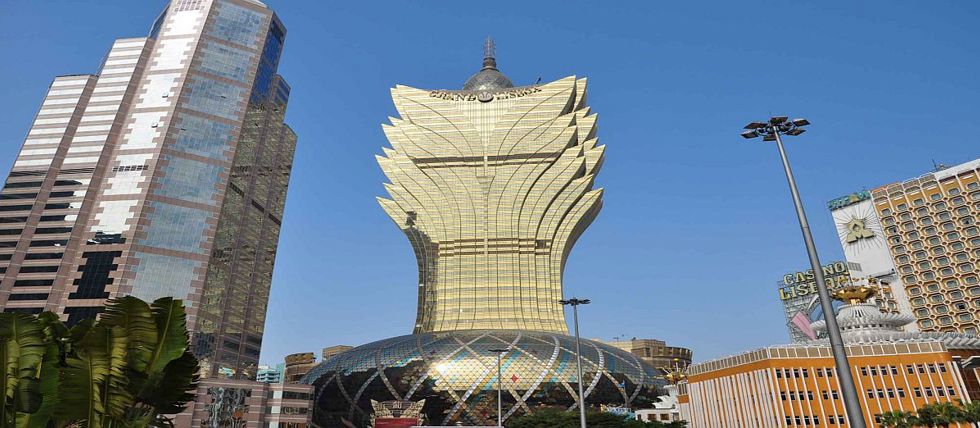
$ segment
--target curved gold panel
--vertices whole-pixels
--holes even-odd
[[[391,145],[377,161],[391,183],[385,185],[390,198],[379,198],[379,203],[411,241],[418,261],[419,306],[415,332],[479,329],[521,329],[567,333],[567,327],[561,305],[563,267],[573,244],[601,208],[602,189],[594,189],[594,177],[602,163],[604,147],[596,145],[596,117],[585,104],[586,79],[568,77],[547,84],[494,91],[429,91],[398,85],[390,91],[400,117],[382,127]]]

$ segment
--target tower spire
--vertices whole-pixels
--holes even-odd
[[[482,70],[491,69],[496,70],[495,51],[495,44],[491,37],[488,36],[484,43],[484,52],[483,65]]]

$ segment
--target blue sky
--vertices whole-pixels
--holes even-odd
[[[808,264],[774,146],[744,141],[737,135],[745,123],[777,114],[808,117],[814,125],[787,144],[823,261],[842,258],[825,202],[837,196],[930,172],[932,160],[952,164],[978,158],[980,38],[980,3],[944,1],[712,2],[622,1],[387,2],[268,0],[289,29],[281,71],[293,88],[287,119],[299,137],[261,358],[273,364],[286,354],[338,344],[359,344],[410,332],[415,317],[415,262],[408,242],[375,203],[385,181],[373,158],[386,143],[379,125],[394,113],[387,89],[397,83],[418,87],[455,89],[480,66],[482,40],[489,34],[497,41],[498,66],[518,85],[573,75],[589,77],[590,104],[599,117],[599,138],[608,148],[598,184],[606,189],[604,210],[575,247],[565,272],[565,292],[594,300],[581,312],[583,336],[658,338],[693,349],[699,361],[788,340],[774,283],[784,274]],[[115,38],[144,36],[164,1],[4,0],[0,17],[0,104],[0,164],[8,170],[48,85],[56,74],[93,73]]]

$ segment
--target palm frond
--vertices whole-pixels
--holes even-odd
[[[155,321],[149,305],[145,302],[133,296],[127,296],[111,300],[107,303],[105,311],[99,322],[108,326],[123,328],[128,339],[127,348],[127,362],[131,370],[141,373],[145,372],[149,366],[154,346],[157,342],[158,334]]]
[[[44,335],[40,324],[35,317],[26,314],[4,313],[0,315],[0,362],[3,366],[0,382],[4,396],[2,415],[3,421],[9,421],[16,417],[17,412],[32,412],[37,410],[41,404],[37,373],[45,353]]]
[[[181,357],[188,348],[188,336],[186,328],[186,316],[182,301],[166,297],[157,300],[150,304],[157,331],[157,339],[147,369],[144,383],[139,388],[137,395],[141,401],[150,402],[164,379],[167,365]]]

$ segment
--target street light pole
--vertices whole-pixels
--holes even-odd
[[[775,141],[789,186],[817,288],[820,302],[826,323],[829,338],[848,419],[851,428],[866,428],[864,417],[859,401],[846,351],[821,266],[795,180],[781,138],[781,134],[796,136],[805,132],[804,126],[809,125],[807,119],[796,119],[789,121],[787,117],[771,117],[768,122],[753,122],[745,127],[746,131],[740,135],[748,139],[764,136],[763,141]]]
[[[496,353],[497,363],[497,427],[503,427],[502,422],[502,396],[501,377],[502,373],[501,366],[501,359],[503,354],[510,351],[506,348],[500,348],[496,349],[491,349],[488,351]]]
[[[583,382],[582,366],[581,361],[581,352],[579,326],[577,311],[577,306],[591,303],[590,299],[581,299],[573,298],[571,299],[558,301],[563,305],[570,305],[573,309],[573,313],[575,337],[578,387],[580,416],[580,428],[587,428],[586,424],[585,401]]]

